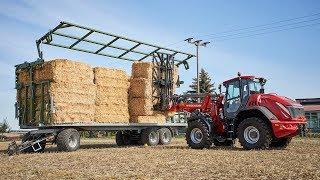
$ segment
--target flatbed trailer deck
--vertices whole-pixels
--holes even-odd
[[[69,128],[73,128],[85,131],[112,131],[133,130],[140,130],[152,127],[155,128],[160,128],[164,127],[173,128],[182,128],[187,127],[187,123],[166,123],[162,124],[152,123],[78,123],[72,124],[74,123],[70,124],[56,124],[52,125],[40,126],[38,128],[39,130],[43,129],[54,129]]]
[[[187,123],[182,123],[170,122],[162,124],[152,123],[96,123],[83,123],[61,124],[45,125],[36,127],[32,126],[21,126],[22,129],[30,129],[30,131],[23,136],[22,141],[19,145],[15,142],[11,143],[8,148],[8,154],[11,155],[21,152],[43,152],[47,143],[55,143],[60,151],[74,151],[80,148],[80,131],[95,131],[116,132],[116,142],[118,146],[142,145],[146,144],[150,146],[155,146],[159,144],[164,145],[170,143],[174,135],[176,135],[180,132],[184,132],[187,126]]]

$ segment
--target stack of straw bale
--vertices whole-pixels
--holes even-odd
[[[110,122],[115,123],[129,123],[128,99],[128,95],[129,83],[128,77],[124,71],[115,69],[96,67],[94,70],[94,76],[96,87],[96,98],[95,102],[96,106],[95,118],[95,122],[101,122],[106,123]]]
[[[156,74],[158,73],[153,71],[155,65],[151,62],[134,62],[132,66],[132,76],[130,80],[129,98],[129,102],[130,122],[137,123],[157,123],[161,124],[165,123],[168,116],[166,112],[158,112],[153,110],[153,106],[158,102],[153,101],[152,96],[157,96],[156,91],[152,93],[153,85],[152,79],[153,73]],[[173,81],[176,82],[178,78],[178,72],[176,67],[174,71]],[[174,82],[174,92],[176,87]]]
[[[82,122],[122,123],[134,122],[135,123],[165,123],[168,116],[166,112],[158,112],[153,110],[154,100],[153,96],[155,96],[156,92],[153,93],[153,84],[152,79],[153,73],[153,63],[149,62],[135,62],[132,66],[132,78],[128,77],[124,71],[115,69],[97,67],[92,69],[89,65],[82,63],[61,59],[54,60],[45,62],[34,69],[34,82],[37,83],[47,80],[51,82],[49,87],[45,87],[45,93],[48,93],[53,99],[54,111],[46,115],[51,116],[51,124]],[[40,122],[41,96],[41,87],[37,85],[35,91],[35,110],[36,121]],[[23,69],[18,75],[18,80],[21,84],[25,85],[30,82],[29,72]],[[18,101],[23,102],[26,98],[26,87],[18,91],[17,97]],[[173,80],[177,82],[177,69],[175,69]],[[46,97],[45,102],[48,103],[50,99]],[[29,89],[28,96],[31,94]]]
[[[37,83],[47,80],[51,81],[50,86],[45,88],[45,92],[47,92],[53,97],[54,111],[50,113],[52,115],[51,119],[52,123],[69,123],[81,121],[82,122],[90,122],[94,120],[95,106],[95,96],[96,92],[94,83],[93,82],[93,73],[92,68],[88,65],[83,63],[65,60],[63,59],[58,59],[49,61],[37,66],[34,70],[34,82]],[[36,122],[40,122],[41,94],[41,89],[39,85],[37,85],[35,91],[35,116]],[[18,81],[23,85],[29,84],[30,79],[28,70],[22,70],[18,75]],[[25,93],[27,87],[23,87],[17,97],[19,101],[23,102],[26,97]],[[48,98],[44,101],[49,102]],[[29,91],[29,97],[30,95],[30,89]]]

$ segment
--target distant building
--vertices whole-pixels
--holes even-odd
[[[304,106],[305,116],[307,119],[307,128],[313,132],[320,132],[320,98],[309,98],[305,99],[296,99],[297,102]]]

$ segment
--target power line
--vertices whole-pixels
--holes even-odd
[[[208,39],[217,39],[222,38],[235,36],[240,35],[247,34],[249,33],[262,31],[275,29],[283,27],[289,27],[293,25],[303,24],[314,21],[320,20],[320,16],[319,18],[312,19],[310,20],[306,20],[297,22],[286,24],[275,26],[267,27],[254,30],[242,32],[243,33],[237,33],[225,35],[218,36],[214,36]]]
[[[282,20],[277,21],[268,23],[266,24],[257,25],[246,27],[234,29],[229,30],[216,33],[209,34],[198,36],[200,37],[204,37],[217,35],[224,34],[232,32],[240,31],[256,28],[263,27],[275,24],[279,24],[280,23],[292,21],[300,19],[302,19],[306,18],[320,15],[320,12],[316,13],[308,15],[298,17]]]
[[[297,26],[289,28],[281,29],[272,31],[268,31],[266,32],[253,34],[245,36],[240,36],[231,38],[221,39],[223,40],[218,40],[215,42],[220,42],[228,40],[238,39],[241,38],[245,38],[249,37],[262,35],[267,34],[279,32],[290,30],[301,28],[314,26],[316,25],[320,25],[320,22],[316,23],[306,25],[298,26]]]
[[[280,24],[286,22],[294,21],[296,20],[308,18],[320,15],[320,11],[312,14],[293,18],[276,21],[264,24],[246,27],[228,30],[227,31],[223,31],[219,33],[214,33],[195,37],[207,37],[214,36],[208,39],[210,39],[227,38],[222,40],[222,41],[223,41],[231,39],[235,39],[254,36],[276,32],[284,31],[286,30],[297,29],[297,28],[310,26],[318,24],[319,23],[317,23],[310,25],[305,25],[296,27],[281,29],[259,33],[243,36],[236,37],[239,35],[242,35],[254,32],[256,32],[275,29],[278,28],[290,26],[299,24],[303,24],[309,22],[319,20],[320,18],[310,19],[296,22],[284,24],[282,24],[282,25],[267,27],[271,25]],[[183,40],[172,43],[166,46],[166,47],[176,45],[181,43],[185,41]],[[187,44],[183,44],[174,48],[179,48],[184,46]],[[238,30],[238,33],[230,34],[226,34],[232,32],[237,32]],[[233,36],[237,36],[233,38],[228,38]],[[251,31],[246,31],[244,30],[249,30]],[[250,30],[251,29],[255,29],[254,30]],[[217,40],[217,41],[221,41],[221,40]],[[243,31],[245,32],[240,32]],[[227,35],[222,35],[225,34]]]

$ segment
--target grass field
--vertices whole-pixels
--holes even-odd
[[[183,139],[175,139],[172,144],[167,146],[147,147],[128,147],[120,148],[115,145],[114,140],[106,139],[95,139],[93,140],[83,139],[81,149],[75,152],[57,152],[55,146],[48,147],[44,153],[30,154],[22,154],[9,157],[4,153],[8,143],[0,143],[0,179],[53,179],[51,178],[63,179],[167,179],[171,178],[176,179],[190,178],[209,179],[316,179],[320,179],[320,139],[294,139],[288,148],[284,150],[274,150],[244,151],[238,145],[234,148],[218,148],[214,147],[206,150],[197,150],[189,149]]]

